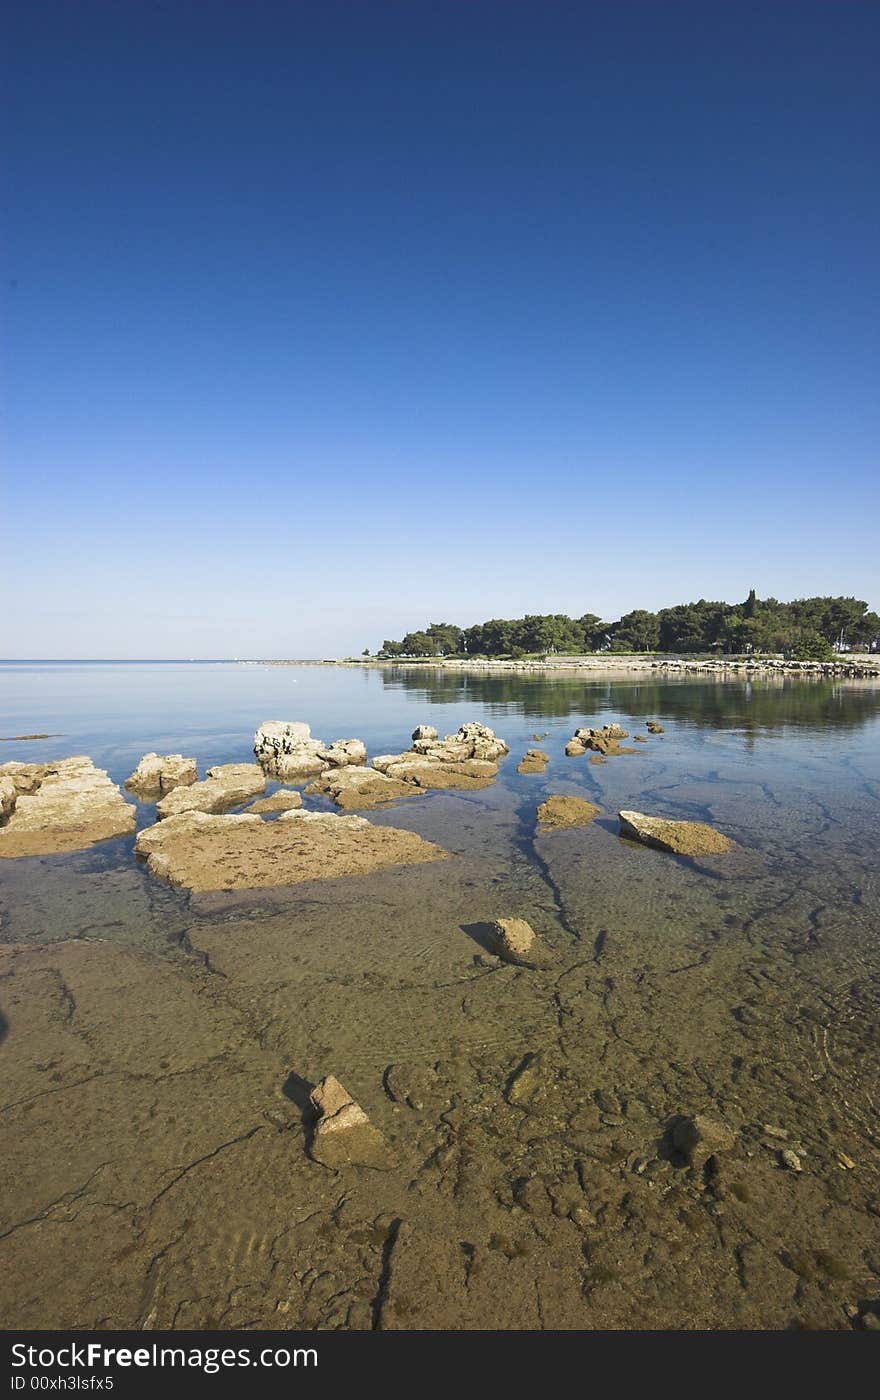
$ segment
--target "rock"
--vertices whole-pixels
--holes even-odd
[[[16,804],[18,793],[16,786],[11,777],[0,777],[0,820],[4,819],[12,813]]]
[[[251,803],[246,810],[248,813],[263,814],[272,814],[302,808],[302,795],[296,790],[282,788],[270,795]]]
[[[310,1092],[310,1099],[319,1116],[315,1124],[309,1153],[314,1159],[335,1170],[347,1165],[360,1165],[385,1170],[392,1164],[387,1141],[382,1133],[372,1125],[366,1113],[337,1079],[330,1074]]]
[[[663,727],[657,721],[647,720],[646,726],[651,734],[662,734],[664,731]]]
[[[428,1106],[435,1106],[448,1101],[448,1091],[436,1068],[430,1065],[410,1064],[393,1064],[388,1066],[384,1076],[384,1083],[387,1092],[394,1102],[403,1104],[415,1111],[422,1111]]]
[[[435,741],[439,738],[437,728],[427,725],[420,725],[415,728],[411,737],[413,742],[418,741]]]
[[[0,765],[0,778],[12,783],[17,795],[23,793],[34,793],[39,786],[44,774],[51,765],[45,765],[11,761]]]
[[[170,816],[138,834],[135,850],[146,859],[150,872],[174,885],[196,892],[287,886],[309,880],[334,878],[448,858],[448,852],[412,833],[391,827],[375,826],[362,817],[291,810],[269,823],[256,814],[216,815],[194,810]]]
[[[16,789],[15,804],[9,808],[4,825],[0,829],[0,858],[51,854],[82,849],[98,841],[131,834],[136,825],[136,810],[125,799],[119,787],[86,756],[74,756],[44,765],[20,765],[18,771],[4,774],[5,802],[10,804],[9,783]]]
[[[648,743],[648,739],[644,736],[640,735],[636,735],[634,738],[634,743],[643,744]]]
[[[566,752],[570,751],[575,755],[588,749],[604,755],[615,755],[628,750],[621,750],[619,740],[628,737],[628,732],[618,724],[604,725],[601,729],[592,727],[578,728]],[[578,750],[572,746],[579,744],[583,746],[582,750]]]
[[[498,772],[498,764],[485,760],[435,761],[433,757],[405,754],[394,756],[384,771],[389,777],[424,788],[443,789],[447,788],[480,789],[492,783]]]
[[[308,724],[300,722],[267,721],[260,726],[255,734],[254,753],[259,763],[267,773],[286,781],[316,776],[331,768],[346,768],[366,764],[367,748],[361,740],[354,738],[336,739],[329,745],[312,738]]]
[[[505,1089],[505,1098],[508,1103],[515,1105],[528,1105],[538,1093],[546,1073],[545,1056],[540,1052],[527,1053],[511,1075]]]
[[[680,1118],[672,1128],[672,1145],[685,1156],[692,1167],[699,1171],[705,1166],[709,1159],[719,1154],[731,1151],[736,1145],[736,1136],[722,1121],[705,1114],[699,1113],[692,1116]]]
[[[338,807],[348,811],[368,810],[385,803],[401,798],[410,798],[423,795],[422,791],[411,782],[405,782],[372,768],[355,766],[334,769],[323,774],[306,788],[307,795],[316,794],[328,795]]]
[[[319,1116],[315,1131],[316,1137],[347,1129],[369,1121],[367,1115],[335,1076],[329,1075],[311,1090],[309,1097]]]
[[[787,1140],[789,1135],[788,1131],[778,1126],[770,1124],[763,1124],[762,1131],[769,1137],[781,1140]]]
[[[157,815],[160,820],[186,812],[219,813],[265,791],[267,777],[258,764],[227,764],[213,767],[208,771],[206,779],[186,787],[175,788],[157,803]]]
[[[576,739],[572,739],[565,745],[565,756],[581,756],[585,754],[587,750],[585,744]]]
[[[540,825],[546,828],[561,828],[588,825],[600,814],[600,807],[582,798],[571,796],[553,795],[537,807],[537,819]]]
[[[143,796],[157,795],[170,791],[179,786],[190,786],[198,780],[197,764],[195,758],[186,758],[179,754],[161,755],[151,752],[143,756],[134,771],[126,781],[125,787]]]
[[[516,918],[496,920],[492,927],[492,936],[495,953],[506,962],[534,970],[549,967],[554,960],[551,952],[540,940],[526,920]]]
[[[704,823],[659,818],[632,811],[619,811],[620,836],[668,852],[688,856],[703,856],[725,853],[735,848],[735,842]]]
[[[801,1159],[793,1149],[786,1148],[780,1150],[778,1155],[780,1164],[786,1169],[796,1173],[801,1173],[803,1169]]]
[[[363,742],[357,739],[337,739],[328,747],[321,747],[316,754],[326,763],[334,767],[345,767],[365,764],[367,759],[367,749]]]
[[[497,775],[499,758],[508,752],[508,746],[486,726],[473,722],[462,725],[457,733],[440,740],[431,726],[420,726],[416,731],[411,749],[402,753],[373,756],[372,768],[402,782],[426,789],[444,788],[478,789],[489,785]]]
[[[470,756],[478,760],[495,761],[506,755],[509,751],[508,745],[496,735],[492,729],[478,722],[469,722],[461,726],[456,737],[471,747]]]
[[[854,1160],[841,1150],[837,1149],[835,1156],[839,1166],[843,1169],[849,1171],[855,1170],[857,1165]]]
[[[321,741],[312,739],[309,725],[303,722],[266,721],[262,723],[256,731],[254,743],[254,754],[261,768],[282,780],[308,776],[324,771],[328,761],[320,755],[328,751]]]
[[[536,749],[528,749],[516,770],[522,774],[543,773],[549,761],[549,756],[546,752]]]

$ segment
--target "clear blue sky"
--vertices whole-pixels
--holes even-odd
[[[851,592],[880,607],[878,552],[880,4],[791,0],[617,3],[240,0],[22,0],[7,6],[4,468],[0,656],[334,655],[426,623],[550,611],[606,615],[693,599]]]

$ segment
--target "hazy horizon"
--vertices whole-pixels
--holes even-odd
[[[534,613],[618,615],[693,600],[852,594],[878,610],[878,221],[876,60],[880,10],[869,3],[628,4],[374,3],[130,6],[48,1],[8,7],[5,408],[0,653],[4,659],[317,659],[358,653],[433,621],[471,622]]]

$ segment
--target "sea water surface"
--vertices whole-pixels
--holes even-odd
[[[880,963],[877,851],[880,813],[880,685],[764,678],[743,682],[452,672],[433,667],[275,666],[221,662],[0,662],[0,763],[86,753],[122,784],[145,751],[180,752],[207,766],[251,759],[254,729],[264,719],[306,720],[317,738],[361,737],[372,754],[405,749],[417,723],[452,732],[467,719],[487,722],[511,747],[496,784],[480,792],[437,792],[369,814],[373,822],[410,828],[447,849],[455,859],[381,874],[235,895],[192,898],[150,877],[125,839],[71,855],[0,862],[1,1010],[8,1030],[2,1303],[7,1325],[386,1327],[869,1326],[880,1313],[880,1188],[876,1105]],[[333,1173],[309,1158],[307,1089],[328,1072],[339,1076],[393,1144],[394,1168]],[[700,865],[620,841],[615,814],[622,808],[711,822],[738,842],[734,857]],[[542,974],[498,964],[484,945],[486,920],[526,917],[555,952],[554,970]],[[575,727],[615,722],[646,736],[645,720],[660,720],[664,733],[599,766],[563,754]],[[592,826],[545,835],[536,828],[535,806],[554,791],[587,797],[602,809]],[[694,1114],[709,1120],[718,1151],[682,1155],[674,1124]],[[546,774],[519,776],[515,766],[528,746],[550,753]],[[137,803],[139,827],[156,819],[152,804]]]

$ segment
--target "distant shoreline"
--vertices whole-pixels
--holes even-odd
[[[279,666],[338,666],[383,669],[418,669],[500,674],[557,673],[603,675],[712,675],[721,678],[764,675],[797,678],[855,678],[880,679],[880,654],[836,658],[832,661],[791,661],[742,657],[707,659],[673,656],[616,654],[585,656],[557,656],[539,660],[460,659],[434,658],[387,659],[356,657],[316,660],[253,659],[239,662],[243,665]]]

